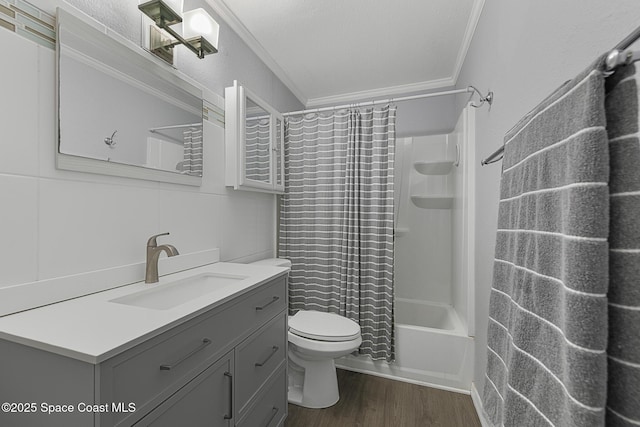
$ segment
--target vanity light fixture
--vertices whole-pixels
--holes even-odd
[[[170,34],[175,40],[166,38],[155,28],[151,26],[150,47],[151,52],[172,64],[173,60],[173,47],[180,44],[185,46],[197,55],[201,59],[207,54],[217,53],[219,25],[204,9],[200,8],[184,12],[184,24],[182,14],[182,0],[152,0],[141,4],[137,8],[154,21],[155,25]],[[183,37],[170,27],[183,22]]]

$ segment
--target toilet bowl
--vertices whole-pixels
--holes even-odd
[[[339,401],[339,394],[334,359],[344,356],[356,350],[362,342],[359,324],[338,314],[322,312],[301,310],[289,318],[289,329],[288,333],[289,349],[289,402],[308,408],[325,408],[333,405]]]
[[[301,310],[288,318],[288,399],[290,403],[309,408],[325,408],[333,405],[339,401],[339,394],[334,359],[348,354],[356,350],[362,342],[360,327],[357,323],[345,317],[333,313],[305,310]],[[269,259],[256,262],[257,264],[291,267],[291,262],[285,259]]]

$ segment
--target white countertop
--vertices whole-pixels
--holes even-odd
[[[286,274],[287,268],[260,265],[227,263],[217,263],[161,277],[159,282],[154,284],[136,283],[22,312],[0,318],[0,338],[87,362],[97,364],[225,302],[249,291],[273,278]],[[203,273],[210,273],[243,276],[247,278],[172,308],[164,310],[151,309],[109,302],[113,299]]]

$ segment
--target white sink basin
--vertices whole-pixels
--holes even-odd
[[[223,289],[234,285],[239,281],[247,278],[250,276],[242,276],[208,273],[204,273],[199,275],[179,280],[165,284],[148,284],[149,288],[138,292],[110,300],[110,302],[139,307],[161,310],[167,310],[203,296]]]

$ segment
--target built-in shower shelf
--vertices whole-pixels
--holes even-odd
[[[415,195],[410,197],[414,205],[420,208],[427,209],[451,209],[453,201],[453,197],[445,195],[431,196],[421,196]]]
[[[415,162],[414,167],[420,174],[427,175],[444,175],[448,174],[451,170],[454,161],[433,161],[431,162]]]
[[[409,232],[409,228],[403,227],[396,227],[395,230],[395,235],[398,237],[402,236],[408,233]]]

